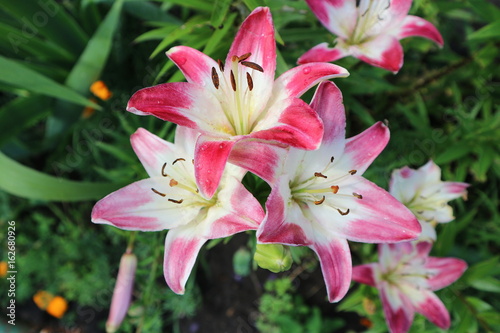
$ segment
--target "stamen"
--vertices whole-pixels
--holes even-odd
[[[233,90],[234,91],[236,92],[236,83],[233,71],[231,69],[230,74],[231,85]]]
[[[167,165],[167,163],[164,163],[162,167],[161,173],[163,177],[168,177],[168,174],[165,173],[165,169]]]
[[[334,156],[332,156],[330,160],[330,163],[333,163],[334,159]]]
[[[323,173],[317,172],[315,172],[314,175],[316,177],[318,177],[325,178],[326,180],[327,176],[322,174]]]
[[[251,56],[251,53],[247,53],[243,54],[244,55],[238,57],[238,62],[241,62],[247,59]]]
[[[172,164],[173,166],[176,162],[181,161],[185,161],[185,159],[183,158],[177,158]]]
[[[348,172],[352,175],[356,174],[357,172],[357,170],[353,170],[355,169],[351,170]]]
[[[219,67],[220,71],[223,72],[224,70],[224,63],[219,59],[217,60]]]
[[[352,195],[359,199],[362,199],[364,197],[362,195],[354,192],[353,191]]]
[[[194,166],[194,159],[191,160],[191,161]]]
[[[251,92],[253,88],[253,81],[251,76],[247,71],[246,75],[248,87]]]
[[[153,188],[151,188],[152,191],[157,194],[163,197],[167,196],[166,195],[166,194],[160,192]]]
[[[261,72],[264,72],[264,69],[259,65],[253,62],[246,61],[242,61],[241,64],[252,69],[257,70]]]
[[[183,201],[183,199],[178,200],[170,199],[169,197],[168,201],[178,204],[181,204]]]
[[[334,194],[337,194],[339,190],[339,186],[333,185],[335,186],[331,186],[331,189]]]
[[[171,179],[169,183],[170,187],[172,187],[178,185],[178,183],[175,179]]]
[[[343,212],[339,209],[336,210],[340,213],[340,215],[344,216],[348,214],[349,214],[350,210],[351,209],[347,209],[347,211]]]
[[[212,81],[216,89],[218,89],[219,85],[219,77],[216,71],[215,67],[212,67],[212,74],[211,72]]]
[[[386,10],[390,8],[391,2],[392,1],[388,0],[387,6],[383,9]]]
[[[315,205],[319,205],[323,203],[325,200],[325,196],[323,196],[321,200],[315,201],[314,202]]]

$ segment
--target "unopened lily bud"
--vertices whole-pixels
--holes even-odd
[[[272,272],[277,273],[288,270],[291,266],[293,261],[291,255],[289,248],[280,244],[257,244],[256,251],[254,257],[254,261],[262,268],[270,270]]]
[[[137,257],[132,253],[128,251],[122,255],[117,279],[113,293],[110,311],[106,325],[106,333],[115,333],[120,326],[128,310],[130,305],[135,274],[137,263]]]

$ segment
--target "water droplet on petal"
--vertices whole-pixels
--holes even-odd
[[[176,59],[176,64],[181,66],[185,64],[187,62],[187,58],[185,57],[181,58]]]
[[[311,68],[309,67],[307,67],[303,69],[303,73],[305,74],[309,74],[311,72]]]

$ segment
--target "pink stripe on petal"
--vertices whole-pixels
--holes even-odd
[[[274,34],[274,28],[270,10],[266,7],[257,7],[245,20],[240,27],[227,56],[226,60],[226,64],[230,63],[233,56],[241,56],[247,53],[251,53],[251,56],[246,60],[259,64],[264,70],[264,74],[268,79],[269,83],[273,81],[276,65],[276,44]]]
[[[323,125],[316,112],[305,102],[297,98],[292,98],[287,101],[288,105],[284,110],[280,110],[281,112],[278,119],[277,125],[270,128],[254,132],[248,137],[272,141],[277,141],[295,147],[302,149],[309,150],[317,149],[321,142],[323,135]],[[271,119],[273,115],[269,114],[267,120]],[[266,123],[266,120],[263,120],[262,125]]]
[[[229,157],[229,162],[239,166],[255,174],[269,183],[274,182],[276,178],[276,174],[279,169],[280,164],[284,159],[287,153],[287,149],[288,145],[276,143],[267,142],[251,138],[247,138],[239,141],[234,145]]]
[[[453,283],[460,278],[467,268],[466,262],[462,260],[454,258],[441,258],[429,257],[425,265],[426,269],[431,271],[433,274],[427,281],[431,290],[438,290],[443,288]]]
[[[185,46],[177,46],[170,49],[166,54],[177,66],[181,70],[188,82],[198,84],[213,91],[215,88],[213,84],[211,75],[212,71],[212,67],[218,69],[218,64],[211,58],[198,50]]]
[[[139,128],[130,138],[132,147],[150,177],[160,177],[163,164],[167,161],[174,160],[179,156],[175,156],[178,149],[171,143],[161,139],[143,128]]]
[[[185,289],[185,285],[195,263],[196,259],[201,247],[206,241],[206,239],[200,238],[190,234],[192,228],[188,227],[183,228],[177,228],[169,231],[166,238],[165,244],[164,267],[164,277],[171,290],[178,294],[184,294]]]
[[[299,64],[305,64],[313,62],[332,62],[342,58],[349,55],[349,53],[339,48],[333,47],[335,48],[329,48],[326,42],[318,45],[312,48],[301,56],[299,58],[297,62]]]
[[[392,20],[400,20],[404,18],[408,13],[411,7],[412,3],[413,0],[391,0],[390,2],[390,6],[388,9]]]
[[[375,283],[374,268],[377,264],[366,264],[362,265],[354,266],[352,270],[352,280],[357,282],[360,283],[366,284],[370,286],[375,287]]]
[[[423,299],[419,302],[415,302],[413,305],[416,311],[417,312],[423,315],[430,321],[434,324],[442,329],[448,329],[450,325],[450,317],[448,311],[442,302],[435,294],[430,291],[426,290],[419,290]]]
[[[300,65],[289,70],[282,74],[275,82],[273,89],[273,95],[277,100],[289,97],[299,97],[312,87],[321,81],[339,77],[347,77],[349,74],[345,68],[332,64],[326,63],[307,63],[309,64]]]
[[[211,198],[216,191],[225,168],[226,163],[235,141],[219,140],[202,135],[200,135],[196,144],[194,164],[195,170],[195,176],[198,187],[201,193],[207,198]]]
[[[356,2],[351,0],[306,0],[306,2],[322,24],[331,32],[345,39],[352,33],[357,21],[357,15]]]
[[[416,16],[407,15],[404,19],[401,25],[395,34],[399,40],[407,37],[416,36],[423,37],[433,41],[442,47],[444,43],[443,39],[441,35],[434,25],[426,20]]]
[[[347,292],[351,281],[352,269],[351,256],[347,241],[344,239],[332,238],[327,240],[327,243],[317,243],[312,246],[312,248],[317,254],[319,258],[323,275],[326,285],[328,298],[330,302],[337,302],[343,298]],[[325,235],[321,235],[323,238]]]
[[[359,59],[371,65],[378,67],[397,73],[403,65],[403,50],[399,41],[396,37],[389,35],[379,35],[379,36],[363,44],[358,45],[354,50],[353,46],[353,55]]]
[[[327,81],[323,81],[318,87],[310,105],[316,111],[323,122],[324,130],[322,145],[323,145],[339,141],[345,141],[345,134],[346,120],[342,94],[340,90],[333,82]]]
[[[390,287],[380,289],[380,295],[386,320],[391,333],[406,333],[410,329],[414,316],[414,311],[413,307],[409,301],[405,296],[400,294],[396,288],[390,289]],[[398,306],[391,305],[392,301],[391,298],[397,298]]]
[[[363,174],[377,156],[383,151],[389,140],[390,136],[389,129],[382,122],[378,122],[369,128],[361,133],[347,140],[345,150],[339,165],[341,165],[348,170],[353,169],[357,170],[357,174]]]

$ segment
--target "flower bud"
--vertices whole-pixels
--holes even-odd
[[[117,279],[114,290],[109,315],[106,324],[106,333],[115,333],[120,326],[127,312],[130,305],[135,274],[137,263],[137,257],[132,253],[128,251],[122,255]]]
[[[262,268],[267,269],[274,273],[276,273],[288,270],[291,266],[293,261],[291,255],[289,248],[280,244],[257,244],[255,253],[254,257],[254,261]]]

